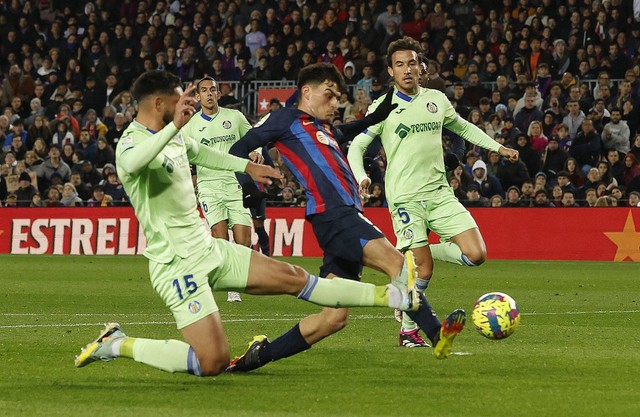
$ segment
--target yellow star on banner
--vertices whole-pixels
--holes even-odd
[[[640,232],[636,231],[632,214],[630,210],[629,212],[622,232],[603,232],[613,243],[617,245],[617,250],[615,256],[614,261],[618,262],[630,259],[631,261],[640,262]]]

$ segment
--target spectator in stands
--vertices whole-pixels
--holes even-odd
[[[568,130],[568,134],[571,139],[574,139],[580,129],[582,123],[586,117],[584,113],[580,108],[579,102],[575,100],[570,100],[567,104],[567,110],[568,114],[563,118],[563,124],[567,126]]]
[[[630,207],[640,207],[640,192],[634,191],[633,191],[629,193],[629,196],[627,204]]]
[[[96,110],[91,108],[87,110],[84,122],[83,129],[86,129],[89,133],[90,137],[94,140],[101,136],[105,136],[108,131],[107,127],[98,117]]]
[[[516,114],[515,119],[515,126],[522,132],[528,131],[529,126],[532,121],[542,121],[543,117],[543,114],[540,109],[536,106],[535,101],[536,101],[535,97],[528,96],[525,92],[524,103],[524,107]],[[542,102],[541,98],[539,102]]]
[[[622,180],[619,185],[626,185],[630,184],[634,177],[640,176],[640,165],[637,158],[633,153],[629,152],[625,156],[623,160],[623,165]]]
[[[626,154],[630,149],[630,143],[629,139],[630,135],[630,130],[627,124],[624,120],[621,120],[622,116],[619,108],[615,107],[611,109],[611,121],[604,126],[601,136],[603,150],[608,150],[613,149],[622,154]]]
[[[88,199],[86,205],[88,207],[107,207],[113,205],[113,200],[110,195],[105,194],[104,186],[100,185],[95,185],[92,190],[92,198]]]
[[[581,129],[573,140],[569,152],[577,161],[582,170],[583,174],[587,173],[589,169],[596,166],[600,154],[601,144],[600,137],[595,129],[593,125],[593,121],[587,118],[582,121]]]
[[[565,190],[563,191],[562,200],[562,207],[579,207],[575,199],[575,192],[571,190]]]
[[[74,149],[83,151],[84,159],[91,161],[92,164],[96,165],[97,151],[97,144],[95,140],[91,137],[88,129],[83,128],[80,133],[79,140]]]
[[[548,143],[548,138],[544,134],[542,130],[542,123],[538,121],[533,121],[529,124],[529,128],[527,132],[529,139],[531,143],[531,147],[537,152],[541,154],[546,147]]]
[[[69,207],[78,207],[83,205],[83,201],[79,197],[75,187],[72,183],[68,182],[64,184],[61,198],[60,202],[62,206]]]
[[[548,208],[555,207],[555,205],[551,202],[549,200],[548,196],[548,192],[544,189],[539,189],[535,192],[532,207],[539,208]]]
[[[70,178],[70,183],[73,184],[79,197],[84,201],[87,201],[91,196],[91,190],[82,180],[81,175],[79,171],[73,171]]]
[[[58,188],[54,186],[52,186],[47,190],[46,194],[47,196],[46,203],[46,207],[60,207],[62,206],[61,201],[61,194]]]
[[[6,152],[10,151],[13,143],[13,138],[19,138],[22,143],[26,146],[28,137],[28,133],[24,129],[24,125],[22,119],[16,119],[13,123],[11,127],[11,133],[8,134],[5,139],[2,148],[3,151]]]
[[[111,199],[115,205],[126,205],[126,194],[122,185],[119,179],[115,170],[110,170],[104,176],[106,180],[103,185],[105,194],[111,197]]]
[[[15,192],[17,199],[17,207],[29,207],[33,196],[37,193],[37,189],[32,185],[31,177],[28,172],[22,172],[19,177],[19,188]]]
[[[60,159],[60,148],[56,145],[52,145],[49,149],[48,153],[49,159],[36,167],[35,171],[38,177],[39,182],[43,181],[43,187],[47,187],[44,184],[49,184],[53,175],[58,174],[65,182],[70,178],[71,170],[69,166]]]
[[[43,115],[39,115],[34,117],[34,119],[30,126],[28,130],[27,141],[26,145],[27,149],[32,149],[37,138],[41,138],[47,141],[51,141],[53,134],[50,128],[45,119]]]
[[[526,207],[532,206],[533,202],[535,189],[532,181],[528,179],[524,181],[521,187],[521,195],[520,200],[524,203]]]
[[[24,73],[18,64],[11,64],[8,75],[4,80],[1,87],[2,91],[0,95],[0,106],[3,107],[7,105],[14,97],[19,97],[21,101],[28,102],[34,90],[34,79],[29,75]]]
[[[471,182],[467,187],[467,191],[466,193],[467,199],[460,202],[466,207],[487,207],[488,201],[481,196],[479,190],[480,190],[479,186],[476,182]]]
[[[75,145],[76,141],[74,135],[64,120],[59,120],[55,126],[55,133],[53,133],[51,141],[52,145],[55,145],[61,147],[66,144]]]
[[[518,208],[525,207],[525,205],[520,199],[520,189],[516,186],[512,186],[507,189],[506,197],[506,201],[503,203],[502,207],[513,208]]]
[[[487,170],[485,162],[479,159],[474,164],[472,168],[473,181],[471,182],[478,184],[481,197],[487,198],[487,199],[494,195],[504,195],[504,191],[499,180],[495,176],[487,174]]]

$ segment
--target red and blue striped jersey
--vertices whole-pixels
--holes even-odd
[[[341,133],[330,125],[300,110],[293,108],[282,108],[266,116],[247,132],[245,136],[235,143],[230,152],[237,156],[246,157],[250,151],[271,143],[276,147],[287,167],[305,189],[307,199],[306,216],[321,213],[333,208],[345,206],[353,206],[362,212],[357,183],[336,138]]]

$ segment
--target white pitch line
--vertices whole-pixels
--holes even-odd
[[[102,321],[97,323],[62,323],[40,324],[28,324],[0,325],[0,329],[36,328],[57,327],[78,327],[101,326],[105,324]],[[551,315],[573,315],[596,314],[619,314],[640,313],[640,310],[599,310],[595,311],[552,312],[541,312],[522,313],[520,314],[528,316]],[[243,318],[228,318],[222,320],[226,323],[237,323],[261,321],[288,321],[301,319],[304,316],[296,315],[288,315],[284,314],[277,317],[271,317],[267,318],[263,317],[248,315],[243,315]],[[84,313],[70,314],[57,313],[51,315],[78,316],[102,316],[106,315],[117,316],[169,316],[165,314],[138,314],[140,313],[128,314],[121,313],[115,314],[109,314],[105,313],[95,314]],[[172,325],[176,323],[172,321],[143,321],[139,322],[121,322],[122,325]],[[353,315],[349,319],[379,319],[390,320],[394,318],[388,315],[383,316],[379,315]],[[0,313],[0,316],[40,316],[43,314],[27,313]]]

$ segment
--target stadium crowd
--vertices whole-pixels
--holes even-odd
[[[389,81],[385,59],[388,44],[404,35],[419,40],[424,51],[426,85],[445,91],[460,114],[502,144],[519,150],[521,160],[513,163],[470,146],[454,150],[450,134],[443,132],[443,145],[449,153],[457,153],[462,163],[450,172],[449,181],[459,199],[468,207],[516,207],[637,206],[640,202],[640,6],[629,0],[442,0],[367,1],[309,0],[232,0],[211,2],[187,0],[57,1],[8,0],[0,3],[0,203],[7,207],[106,206],[129,204],[115,170],[114,149],[122,132],[136,115],[136,104],[128,89],[136,77],[146,70],[159,69],[175,72],[185,83],[210,75],[220,83],[222,105],[241,106],[230,81],[245,83],[272,80],[295,80],[299,69],[314,62],[331,62],[338,68],[351,88],[340,99],[335,124],[364,117],[371,102],[386,92]],[[384,150],[377,148],[365,158],[372,179],[371,196],[365,206],[385,207],[384,176],[386,161]],[[291,178],[284,187],[270,190],[273,206],[305,206],[304,189]],[[272,110],[282,105],[272,99]]]

